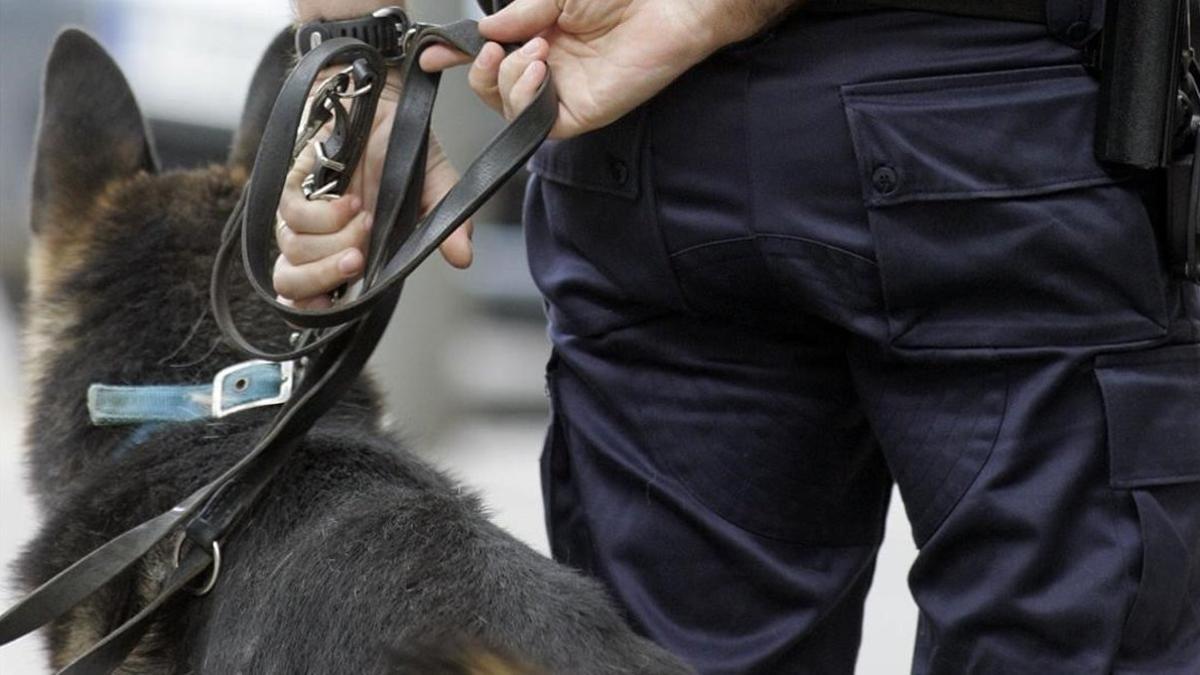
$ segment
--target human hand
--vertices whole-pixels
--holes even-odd
[[[397,107],[398,91],[394,84],[394,74],[389,74],[389,85],[381,95],[372,128],[363,155],[345,194],[336,200],[306,200],[301,189],[302,180],[314,169],[315,155],[311,142],[300,155],[289,173],[279,204],[279,215],[283,223],[276,229],[276,239],[281,251],[274,268],[273,283],[280,299],[302,309],[326,309],[333,303],[329,293],[343,284],[357,279],[364,270],[368,242],[388,140]],[[422,214],[428,212],[457,182],[458,174],[445,157],[435,138],[431,136],[421,203]],[[468,221],[458,228],[439,248],[443,256],[455,268],[467,268],[471,263],[473,254],[470,238],[473,225]]]
[[[516,0],[505,9],[479,22],[480,33],[491,40],[476,57],[468,75],[471,86],[484,102],[510,119],[531,102],[546,73],[546,63],[553,72],[559,99],[559,117],[550,135],[555,138],[570,137],[607,125],[655,95],[677,77],[721,47],[751,36],[800,2],[796,0]],[[468,57],[445,46],[432,46],[421,55],[421,67],[432,72],[470,61]],[[497,42],[526,44],[507,57]]]

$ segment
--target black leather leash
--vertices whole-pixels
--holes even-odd
[[[235,465],[166,512],[119,535],[40,586],[0,618],[0,644],[5,644],[56,619],[133,565],[151,549],[182,529],[175,570],[167,577],[155,599],[60,672],[70,675],[109,673],[118,667],[138,642],[155,611],[208,570],[210,588],[219,572],[220,547],[290,456],[304,434],[354,382],[388,324],[407,276],[513,174],[519,169],[550,132],[557,115],[557,99],[548,77],[532,104],[491,141],[453,189],[424,218],[419,217],[431,114],[440,76],[422,71],[417,64],[422,49],[440,42],[475,56],[484,43],[472,21],[436,26],[413,24],[393,9],[397,25],[403,28],[399,55],[385,55],[360,40],[342,37],[316,39],[284,84],[266,126],[253,171],[226,226],[213,271],[211,298],[215,318],[231,344],[248,356],[279,361],[302,359],[304,366],[291,399],[283,405],[260,441]],[[332,120],[335,130],[323,150],[323,160],[306,192],[310,195],[335,182],[323,195],[343,190],[353,171],[369,130],[389,62],[400,65],[402,91],[388,144],[361,295],[326,310],[299,310],[276,301],[271,279],[272,249],[277,207],[291,163],[324,122]],[[245,272],[259,299],[292,324],[303,327],[292,349],[276,353],[249,343],[236,326],[229,305],[230,266],[239,247]],[[350,62],[353,90],[345,78],[326,80],[330,95],[360,98],[347,116],[334,105],[323,106],[319,91],[303,129],[298,132],[313,85],[327,65]],[[319,168],[333,169],[327,182]]]

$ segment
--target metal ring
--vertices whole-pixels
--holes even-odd
[[[326,154],[324,141],[314,141],[312,143],[316,160],[323,166],[339,173],[345,172],[346,168],[345,164],[329,158]]]
[[[327,96],[328,93],[338,94],[339,89],[335,83],[341,79],[347,79],[353,72],[353,66],[347,66],[327,77],[315,90],[319,92],[326,92],[326,104],[332,102],[332,99]]]
[[[345,89],[337,89],[335,86],[335,92],[339,98],[346,99],[351,99],[359,97],[369,93],[373,87],[373,83],[369,83],[362,87],[358,87],[351,77]]]
[[[194,595],[198,597],[208,594],[215,586],[219,576],[221,568],[221,553],[219,544],[215,540],[211,542],[211,554],[212,562],[210,566],[211,571],[208,579],[204,585],[198,589],[187,589]],[[183,544],[187,538],[186,533],[179,537],[175,546],[174,555],[174,564],[177,569],[180,564],[182,548]]]

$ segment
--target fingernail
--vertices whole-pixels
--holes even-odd
[[[348,276],[352,275],[358,271],[360,256],[357,251],[352,250],[345,253],[338,261],[338,269],[344,276]]]
[[[537,54],[540,48],[540,44],[539,39],[535,38],[527,43],[521,48],[520,52],[525,55],[529,56],[533,56]]]

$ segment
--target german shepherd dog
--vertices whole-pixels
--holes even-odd
[[[292,60],[289,38],[280,35],[257,70],[243,121],[227,164],[199,170],[159,173],[152,140],[126,80],[104,49],[81,31],[62,32],[49,57],[35,161],[32,258],[25,363],[31,397],[27,433],[32,482],[45,523],[17,565],[22,587],[32,589],[109,539],[162,512],[230,466],[252,447],[275,412],[267,407],[213,420],[167,423],[154,427],[92,426],[84,403],[89,384],[202,384],[241,357],[226,346],[207,308],[210,271],[222,228],[248,175],[269,109]],[[477,498],[408,452],[381,427],[379,396],[364,379],[316,425],[226,546],[219,582],[208,596],[172,599],[122,668],[129,673],[231,673],[507,672],[560,674],[687,673],[686,666],[630,629],[598,584],[537,554],[488,521]],[[128,571],[47,627],[50,661],[56,669],[67,664],[153,598],[172,565],[171,537]],[[285,346],[286,326],[257,303],[242,279],[234,314],[251,338],[277,349]]]

